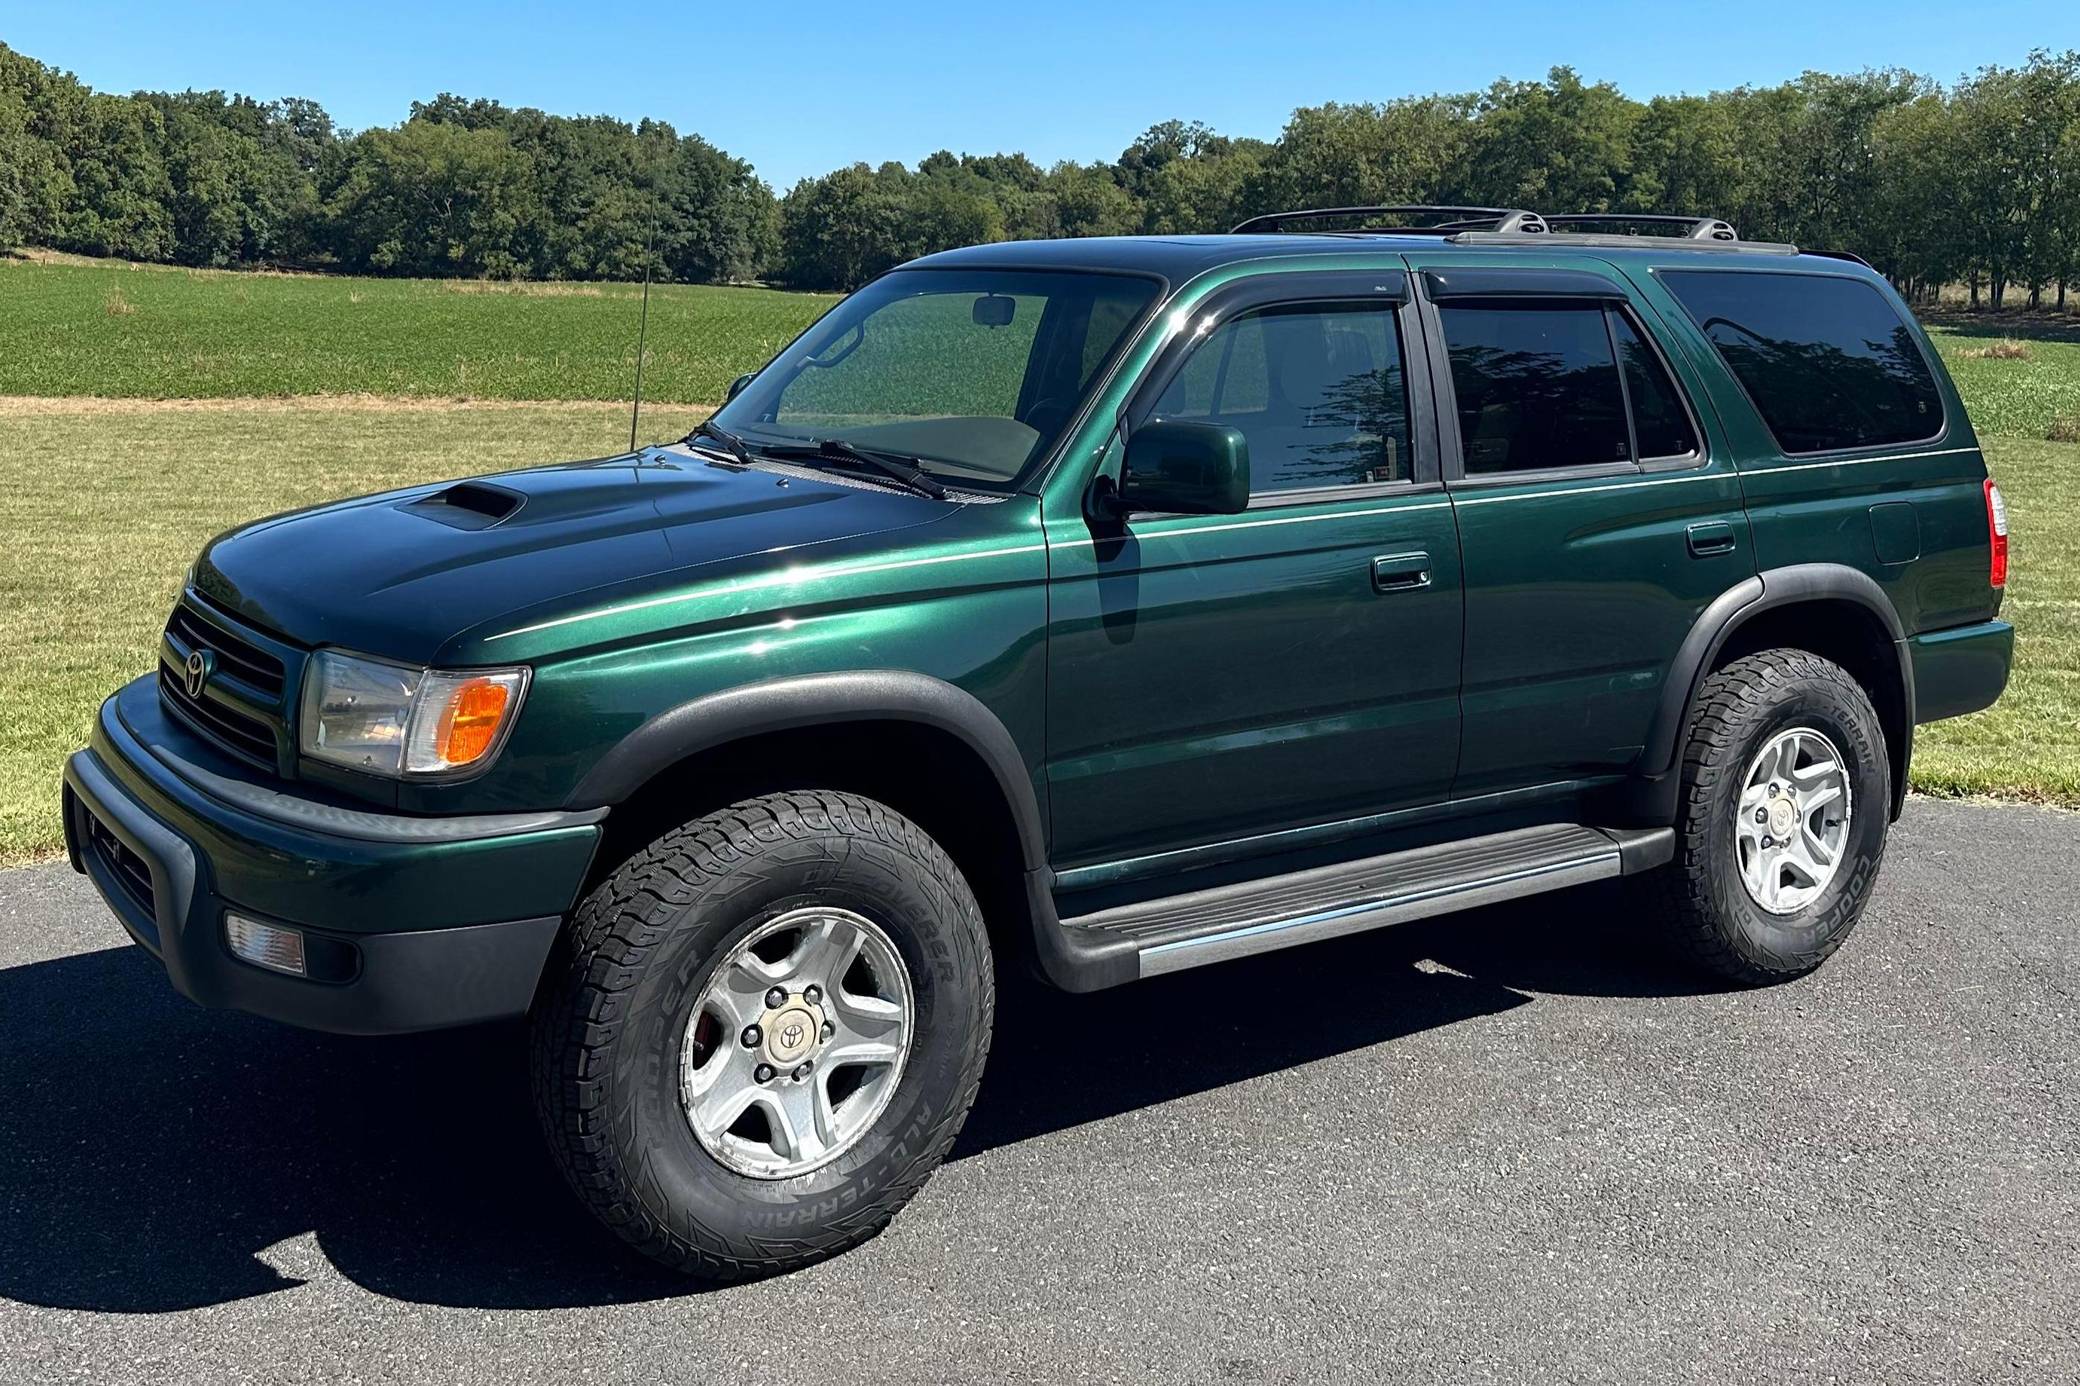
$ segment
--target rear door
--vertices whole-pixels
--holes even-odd
[[[1645,743],[1672,658],[1707,603],[1755,571],[1739,477],[1702,408],[1703,393],[1690,365],[1665,349],[1660,317],[1609,264],[1592,260],[1499,261],[1455,254],[1411,257],[1433,350],[1444,474],[1456,508],[1466,581],[1462,748],[1454,798],[1622,774],[1632,767]]]
[[[1151,366],[1125,412],[1123,434],[1149,419],[1194,419],[1238,428],[1249,442],[1253,493],[1246,513],[1208,516],[1136,515],[1123,522],[1050,521],[1049,782],[1057,865],[1070,867],[1255,836],[1444,800],[1456,766],[1461,618],[1458,539],[1438,473],[1434,413],[1404,272],[1286,273],[1255,275],[1200,302]],[[1099,471],[1118,466],[1118,439]]]

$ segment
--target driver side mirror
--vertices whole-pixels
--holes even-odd
[[[1198,422],[1168,421],[1142,424],[1128,438],[1121,478],[1110,502],[1116,513],[1236,514],[1248,508],[1250,473],[1247,439],[1232,426]]]
[[[725,402],[732,400],[748,386],[756,376],[757,372],[749,372],[735,378],[727,388]]]

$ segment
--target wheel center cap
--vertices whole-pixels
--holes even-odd
[[[770,1013],[764,1025],[766,1055],[777,1066],[791,1066],[806,1056],[815,1046],[820,1036],[822,1019],[805,1001],[792,1000]]]
[[[1797,810],[1788,798],[1779,798],[1771,802],[1769,809],[1769,823],[1772,834],[1780,838],[1788,837],[1797,821]]]

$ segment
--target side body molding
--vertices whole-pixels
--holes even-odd
[[[1824,600],[1849,601],[1868,610],[1883,626],[1899,660],[1906,744],[1897,748],[1893,811],[1896,816],[1905,792],[1905,775],[1915,718],[1913,673],[1904,630],[1895,607],[1876,581],[1862,571],[1840,564],[1814,563],[1771,568],[1734,585],[1712,602],[1699,617],[1673,659],[1639,764],[1648,792],[1638,807],[1654,825],[1672,821],[1675,805],[1677,755],[1685,718],[1704,673],[1736,630],[1762,612],[1806,601]]]
[[[659,771],[691,755],[748,737],[810,726],[844,722],[900,721],[921,724],[955,736],[981,759],[999,784],[1014,820],[1027,871],[1046,867],[1045,827],[1030,774],[1014,739],[993,712],[973,695],[944,680],[905,670],[864,670],[787,677],[738,686],[684,702],[649,719],[612,748],[583,779],[567,801],[570,807],[596,808],[620,803]]]

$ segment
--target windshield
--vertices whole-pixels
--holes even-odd
[[[739,436],[752,451],[834,441],[907,458],[951,486],[985,490],[1006,490],[1053,447],[1121,342],[1159,291],[1155,281],[1135,277],[1074,273],[919,269],[892,272],[839,303],[717,413],[714,421]]]

